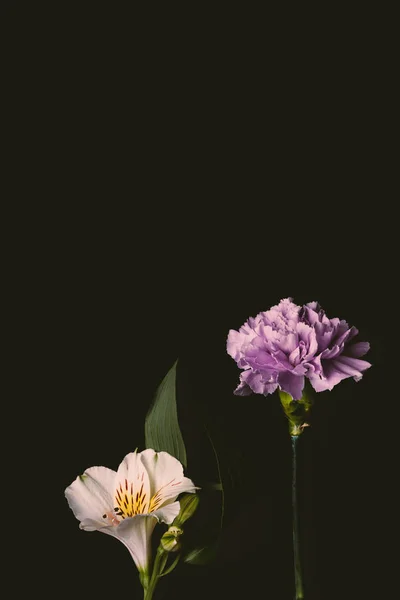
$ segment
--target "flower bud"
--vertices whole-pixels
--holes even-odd
[[[193,515],[197,508],[199,502],[199,498],[197,494],[190,493],[185,495],[179,500],[180,504],[180,511],[178,515],[173,522],[173,525],[180,527]]]
[[[183,533],[182,529],[175,526],[170,526],[166,533],[162,536],[160,541],[162,549],[167,552],[174,552],[180,549],[181,544],[179,538]]]

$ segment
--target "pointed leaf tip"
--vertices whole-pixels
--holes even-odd
[[[187,464],[187,459],[185,446],[179,424],[177,411],[176,392],[176,372],[178,361],[177,359],[159,386],[145,420],[145,443],[147,448],[152,448],[157,451],[165,451],[178,459],[186,468]]]

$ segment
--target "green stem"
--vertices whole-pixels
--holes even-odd
[[[155,559],[150,580],[148,584],[144,589],[144,600],[152,600],[155,588],[161,575],[166,563],[168,556],[166,552],[159,548],[156,553]]]
[[[299,600],[304,599],[303,585],[302,580],[299,536],[298,517],[297,494],[297,458],[296,454],[298,435],[291,435],[292,445],[292,500],[293,522],[293,542],[294,564],[295,586],[295,600]]]
[[[152,600],[157,581],[157,577],[153,582],[153,577],[150,581],[148,586],[144,588],[144,597],[143,595],[144,600]]]

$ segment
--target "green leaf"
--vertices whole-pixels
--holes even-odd
[[[165,570],[161,573],[160,577],[162,577],[170,573],[177,565],[180,559],[180,554],[178,554],[173,563]]]
[[[165,451],[178,459],[186,468],[187,464],[187,459],[185,446],[179,425],[177,412],[176,393],[176,376],[177,360],[163,380],[157,390],[154,399],[145,419],[145,444],[147,448],[152,448],[157,451]]]
[[[216,542],[211,545],[198,548],[194,549],[187,554],[184,558],[184,562],[190,564],[202,566],[207,564],[215,560],[217,552],[218,542]]]

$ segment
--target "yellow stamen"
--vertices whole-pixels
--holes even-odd
[[[123,518],[130,517],[147,512],[146,494],[143,489],[144,485],[141,482],[141,486],[138,490],[134,489],[133,483],[128,483],[126,478],[124,482],[120,484],[116,491],[115,497],[116,507],[117,509],[116,514]]]

